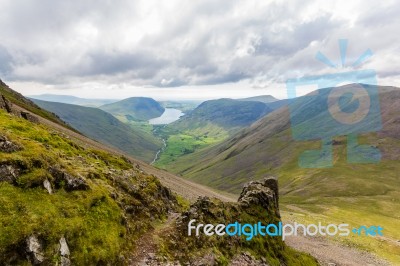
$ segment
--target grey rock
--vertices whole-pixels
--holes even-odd
[[[30,255],[31,261],[34,264],[38,264],[42,263],[45,259],[41,244],[37,236],[33,235],[27,238],[27,253]]]
[[[261,206],[265,209],[275,211],[276,217],[280,217],[278,201],[279,197],[278,184],[276,177],[267,177],[260,181],[252,181],[245,185],[239,197],[238,202],[242,207]]]
[[[70,259],[65,257],[61,257],[61,261],[60,265],[63,266],[70,266],[71,264],[71,263]]]
[[[63,237],[59,240],[60,246],[60,252],[61,256],[69,256],[70,254],[69,248],[66,241],[65,237]]]
[[[52,167],[49,170],[50,174],[54,177],[56,186],[57,188],[64,187],[64,189],[68,191],[79,190],[88,190],[89,186],[85,180],[81,177],[76,177],[71,175],[56,168]]]
[[[21,150],[21,147],[19,145],[15,144],[7,139],[6,137],[2,136],[0,136],[0,151],[3,152],[10,153],[15,152]]]
[[[5,110],[9,113],[13,113],[12,104],[4,95],[0,95],[0,108]]]
[[[29,112],[21,111],[20,116],[21,114],[21,117],[31,122],[35,123],[39,123],[39,119],[37,117],[30,113]]]
[[[43,185],[45,189],[46,187],[46,191],[47,190],[49,194],[52,194],[53,192],[51,184],[49,181],[50,180],[45,179],[47,180],[44,180]]]
[[[16,179],[20,174],[20,169],[15,166],[11,164],[4,164],[0,165],[0,182],[3,181],[11,183],[13,183],[17,180]]]

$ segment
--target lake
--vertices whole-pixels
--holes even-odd
[[[159,117],[155,118],[149,120],[149,123],[153,125],[159,125],[168,124],[173,122],[177,120],[182,116],[185,114],[180,110],[172,108],[165,108],[165,110],[163,114]]]

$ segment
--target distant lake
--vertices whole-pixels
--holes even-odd
[[[163,114],[159,117],[155,118],[149,120],[149,123],[155,125],[168,124],[173,122],[177,120],[182,116],[185,114],[180,110],[172,108],[165,108],[165,110]]]

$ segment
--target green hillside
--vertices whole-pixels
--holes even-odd
[[[151,162],[159,148],[162,146],[161,140],[153,136],[152,134],[138,128],[133,128],[121,122],[110,114],[102,110],[95,108],[66,104],[42,101],[38,100],[32,100],[37,104],[43,108],[58,115],[62,119],[73,127],[87,136],[98,141],[111,145],[137,158],[147,162]]]
[[[267,175],[279,176],[283,207],[289,213],[298,213],[299,217],[308,221],[348,222],[358,226],[364,223],[369,225],[380,224],[386,228],[385,239],[367,238],[347,239],[351,244],[377,253],[393,261],[400,261],[400,248],[397,242],[400,238],[400,217],[397,210],[400,210],[400,181],[398,173],[400,172],[399,156],[400,152],[400,128],[398,122],[398,111],[400,107],[400,90],[396,88],[380,87],[380,102],[383,128],[377,133],[367,133],[359,136],[359,143],[379,148],[383,156],[382,162],[374,164],[348,164],[347,159],[347,139],[339,136],[332,140],[333,150],[333,166],[326,168],[300,168],[298,160],[303,151],[321,148],[321,141],[293,141],[288,108],[284,107],[259,120],[249,128],[242,131],[222,143],[181,157],[167,166],[167,169],[205,185],[239,194],[242,184],[251,180],[259,179]],[[324,114],[319,98],[313,102],[304,98],[303,104],[307,107],[305,112],[296,112],[292,114],[299,119],[309,119],[315,123],[314,127],[322,132],[330,126],[320,119]],[[367,127],[371,120],[360,126]]]
[[[158,117],[162,115],[165,109],[158,102],[153,99],[144,97],[132,97],[113,103],[101,106],[99,108],[107,112],[112,114],[123,122],[132,120],[137,121],[146,121],[150,119]]]
[[[165,127],[160,127],[156,129],[155,134],[166,140],[166,145],[156,163],[157,167],[166,168],[169,164],[174,164],[176,159],[186,154],[190,154],[202,148],[219,143],[244,127],[248,126],[261,117],[272,110],[263,103],[254,101],[241,101],[229,99],[220,99],[218,100],[212,100],[204,102],[192,111],[182,117],[177,121],[172,123]]]
[[[11,89],[1,80],[0,81],[0,98],[2,94],[3,95],[12,103],[17,105],[35,114],[45,118],[62,126],[71,129],[73,128],[71,128],[55,115],[52,113],[42,109],[33,102],[30,100],[26,98],[21,94]]]
[[[191,112],[172,124],[171,125],[172,128],[180,130],[188,130],[199,129],[209,122],[225,129],[228,130],[247,126],[254,122],[267,113],[271,111],[266,105],[260,102],[252,101],[241,101],[229,99],[221,99],[217,100],[212,100],[204,102]]]
[[[67,260],[74,265],[124,265],[120,256],[127,255],[136,247],[136,240],[154,226],[154,222],[159,221],[167,215],[168,210],[175,210],[176,200],[159,182],[155,177],[145,174],[141,170],[134,168],[126,158],[111,155],[101,151],[83,148],[67,138],[44,126],[32,123],[20,118],[8,115],[5,111],[0,109],[0,142],[8,141],[8,149],[0,149],[0,260],[2,265],[38,265],[56,265]],[[63,239],[69,249],[68,254],[60,252],[59,242]],[[152,217],[153,223],[148,217]]]
[[[212,251],[214,261],[220,265],[228,265],[231,260],[239,261],[243,259],[257,263],[263,261],[269,265],[317,265],[316,260],[309,255],[295,251],[287,246],[280,238],[256,237],[251,241],[247,241],[245,236],[228,238],[224,237],[215,237],[208,239],[203,235],[200,239],[187,235],[185,223],[189,216],[211,222],[233,222],[239,220],[254,222],[264,219],[266,213],[270,222],[280,223],[276,185],[269,185],[270,181],[246,187],[238,203],[226,203],[215,199],[201,198],[189,207],[188,202],[162,185],[156,176],[148,174],[126,157],[110,154],[106,152],[82,146],[64,134],[50,127],[18,117],[2,107],[0,113],[0,265],[140,265],[151,256],[151,262],[156,265],[186,265],[190,264],[203,265]],[[258,205],[258,198],[268,199]]]

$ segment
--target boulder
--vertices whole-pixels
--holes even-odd
[[[39,121],[38,117],[35,116],[28,112],[22,111],[20,113],[21,117],[33,123],[39,123]]]
[[[262,206],[264,209],[272,211],[280,218],[279,207],[279,198],[278,183],[276,177],[267,177],[260,181],[253,181],[246,184],[243,189],[237,202],[244,208],[249,208],[253,206]]]
[[[76,177],[69,174],[63,171],[53,167],[49,167],[49,173],[54,177],[55,181],[56,188],[60,188],[63,187],[66,191],[81,190],[89,190],[89,186],[83,177]]]

